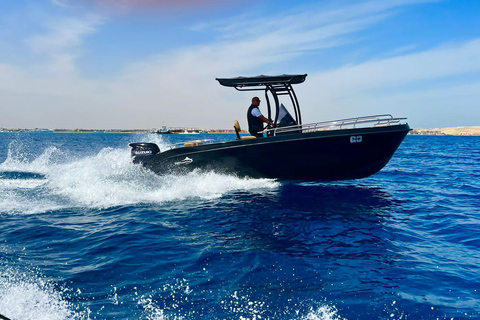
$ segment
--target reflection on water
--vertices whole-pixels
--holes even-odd
[[[400,203],[393,196],[380,188],[361,185],[338,184],[283,184],[277,189],[254,193],[242,191],[231,192],[220,199],[191,203],[192,210],[188,217],[176,216],[175,223],[183,228],[183,235],[177,240],[204,248],[198,252],[195,264],[179,271],[182,276],[186,271],[191,274],[193,270],[208,270],[209,274],[215,274],[215,279],[204,275],[192,282],[204,290],[230,283],[244,296],[266,299],[262,294],[268,293],[269,299],[285,300],[285,292],[293,292],[298,305],[309,299],[317,301],[324,299],[345,299],[351,308],[365,308],[364,298],[377,299],[384,292],[391,292],[396,286],[393,273],[398,256],[392,241],[395,236],[389,226],[396,218],[391,214]],[[391,305],[389,300],[381,305]]]
[[[398,203],[389,193],[377,188],[357,185],[325,184],[313,186],[309,185],[283,184],[278,190],[271,190],[254,195],[244,192],[236,192],[226,195],[221,200],[214,204],[207,205],[207,208],[215,208],[215,215],[209,217],[202,213],[201,219],[208,219],[215,227],[211,228],[217,236],[227,236],[228,241],[232,239],[232,232],[237,234],[234,238],[242,242],[249,240],[253,240],[250,245],[268,249],[288,250],[290,254],[315,255],[329,247],[324,241],[330,243],[335,240],[335,236],[357,239],[363,234],[375,234],[375,230],[381,231],[385,223],[389,218],[389,213]],[[319,244],[314,251],[314,244]],[[231,242],[225,246],[232,246]],[[243,242],[240,247],[246,246]]]

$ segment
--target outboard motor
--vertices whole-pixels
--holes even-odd
[[[148,158],[157,154],[161,152],[158,146],[154,143],[132,143],[128,145],[132,148],[131,150],[131,154],[134,163],[143,163],[148,162]]]

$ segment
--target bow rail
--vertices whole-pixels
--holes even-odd
[[[287,133],[300,132],[304,133],[318,131],[323,131],[345,129],[366,128],[370,127],[387,126],[399,124],[408,118],[395,118],[389,114],[383,114],[381,115],[376,115],[342,119],[330,121],[320,122],[309,124],[295,125],[286,127],[272,128],[263,130],[262,133],[272,134],[276,135],[280,133]]]

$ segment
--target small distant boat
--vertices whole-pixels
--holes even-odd
[[[162,128],[158,130],[155,131],[155,133],[160,134],[170,134],[172,133],[170,129],[166,126],[162,126]]]
[[[410,130],[405,118],[395,118],[388,114],[351,118],[332,121],[303,124],[299,104],[292,85],[303,83],[308,74],[294,75],[266,76],[227,78],[217,78],[220,84],[241,91],[264,91],[267,104],[268,118],[273,119],[276,126],[268,126],[263,132],[267,137],[241,136],[239,122],[233,121],[237,139],[231,141],[216,143],[206,140],[198,140],[172,146],[170,149],[161,151],[155,143],[130,143],[133,162],[160,174],[197,169],[211,170],[256,178],[271,178],[289,180],[340,180],[357,179],[367,177],[379,171],[387,164]],[[279,100],[279,96],[288,96],[296,118],[293,117]]]

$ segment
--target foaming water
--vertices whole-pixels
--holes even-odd
[[[216,302],[215,312],[210,308],[190,309],[186,306],[194,306],[199,303],[195,301],[198,293],[191,289],[187,281],[184,279],[171,284],[167,284],[157,290],[159,292],[140,296],[135,298],[143,316],[150,320],[179,319],[246,319],[256,320],[267,319],[276,319],[281,318],[291,320],[346,320],[339,313],[336,307],[320,303],[316,303],[309,301],[310,306],[303,302],[297,305],[292,309],[287,306],[281,308],[272,315],[271,308],[272,310],[271,301],[259,300],[254,299],[248,294],[242,293],[235,291],[221,300]],[[158,299],[158,294],[162,295],[162,299]]]
[[[301,320],[342,320],[346,319],[342,317],[338,314],[338,310],[334,307],[326,306],[322,306],[316,309],[312,308],[311,310],[307,315],[301,318]]]
[[[88,319],[88,310],[82,311],[66,300],[65,296],[69,290],[63,290],[55,287],[53,283],[40,276],[30,272],[24,272],[8,267],[2,267],[0,275],[0,314],[11,319],[36,320],[69,319]]]
[[[214,172],[204,172],[198,171],[182,175],[164,175],[160,176],[132,164],[129,152],[124,150],[112,149],[104,149],[96,156],[79,160],[73,163],[59,167],[48,174],[53,192],[58,195],[69,198],[75,203],[92,207],[106,207],[147,202],[161,203],[167,201],[181,200],[198,197],[207,199],[219,197],[228,192],[236,190],[246,190],[260,188],[277,188],[278,183],[264,179],[257,180],[249,179],[241,179],[233,176],[218,174]]]
[[[17,267],[2,265],[0,269],[0,314],[11,319],[34,320],[72,320],[103,319],[102,312],[108,305],[122,306],[132,302],[135,307],[130,311],[134,318],[138,318],[151,320],[194,319],[208,318],[213,319],[250,319],[254,320],[267,319],[276,319],[277,316],[269,316],[271,302],[256,300],[247,294],[236,291],[218,302],[215,308],[220,315],[208,314],[208,308],[200,310],[189,310],[185,305],[195,306],[198,293],[193,290],[185,279],[171,284],[166,284],[149,294],[139,294],[136,287],[130,301],[123,299],[119,300],[117,288],[113,287],[113,293],[108,294],[108,299],[101,302],[101,307],[95,314],[86,305],[78,303],[84,293],[79,289],[74,290],[65,286],[59,286],[37,271],[21,270]],[[344,320],[335,307],[321,304],[315,307],[298,305],[296,310],[286,307],[278,313],[278,317],[294,320]],[[77,301],[76,305],[68,300]],[[115,317],[115,312],[111,314]]]
[[[35,213],[75,207],[102,208],[143,203],[159,203],[196,198],[208,199],[217,198],[231,191],[270,189],[279,187],[279,183],[268,179],[255,179],[243,178],[212,172],[195,171],[184,175],[170,174],[159,176],[132,163],[129,148],[103,148],[96,155],[72,157],[55,146],[47,147],[41,154],[34,158],[28,157],[29,151],[21,148],[16,144],[11,144],[7,158],[0,166],[0,212],[11,213]],[[165,142],[157,141],[164,148],[169,147]]]

